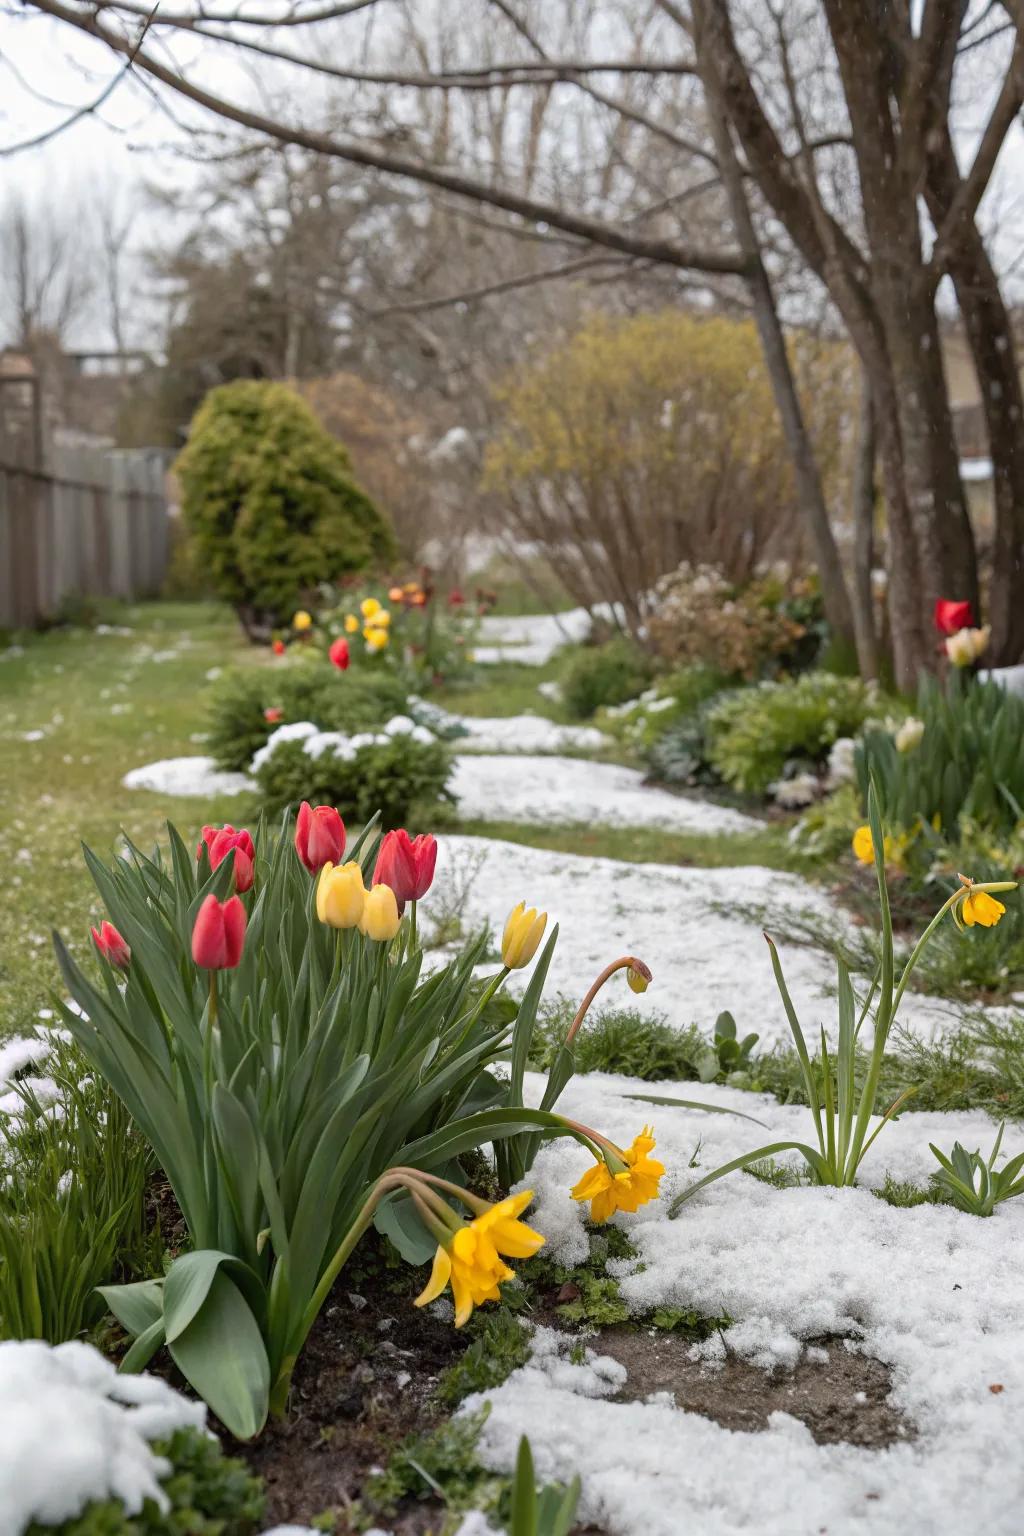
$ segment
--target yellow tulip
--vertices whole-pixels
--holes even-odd
[[[312,616],[305,610],[299,610],[293,615],[292,625],[293,629],[298,632],[304,632],[309,630],[313,624]]]
[[[351,861],[343,865],[325,864],[319,877],[316,895],[317,916],[321,921],[337,929],[350,929],[360,924],[367,898],[359,862]]]
[[[367,627],[374,628],[386,628],[390,625],[391,619],[390,611],[382,608],[367,619]]]
[[[360,931],[375,942],[391,941],[397,933],[400,925],[400,917],[395,893],[388,885],[380,884],[372,887],[366,895],[364,904],[359,920]]]
[[[525,902],[519,902],[509,915],[504,928],[501,949],[503,963],[509,970],[525,967],[533,958],[543,936],[547,921],[547,913],[539,913],[534,909],[525,909]]]
[[[872,834],[869,826],[865,824],[859,827],[853,836],[852,843],[853,852],[858,860],[868,866],[874,863],[874,851]]]
[[[350,613],[345,617],[344,624],[345,631],[350,634],[357,632],[360,626],[360,622],[356,615]]]
[[[363,635],[368,647],[371,651],[379,651],[387,646],[389,637],[387,631],[365,627],[363,631]]]
[[[377,599],[369,596],[360,603],[360,610],[365,620],[374,616],[380,612],[381,605]]]

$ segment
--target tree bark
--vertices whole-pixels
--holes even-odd
[[[994,526],[987,616],[993,628],[989,657],[993,664],[1013,665],[1024,658],[1024,396],[1010,318],[1000,292],[998,280],[973,217],[965,217],[949,235],[947,264],[956,292],[977,375],[992,464]],[[928,165],[926,197],[933,221],[938,228],[962,183],[950,138],[945,134],[934,141]]]
[[[854,616],[859,670],[864,680],[877,680],[879,673],[879,648],[874,616],[874,597],[872,577],[875,554],[874,528],[876,503],[875,468],[876,448],[875,415],[869,380],[865,371],[862,375],[862,384],[852,482],[852,494],[854,533]]]
[[[779,317],[748,204],[714,56],[706,41],[705,0],[693,0],[694,36],[698,68],[708,104],[711,133],[738,244],[747,265],[746,283],[751,296],[755,321],[790,457],[793,463],[798,497],[816,559],[826,619],[839,648],[855,654],[855,623],[848,590],[825,499],[818,466],[797,391]]]

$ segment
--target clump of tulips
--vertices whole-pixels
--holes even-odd
[[[484,985],[474,979],[488,940],[483,934],[449,963],[425,976],[415,913],[432,888],[438,852],[434,837],[397,830],[381,837],[374,823],[352,838],[336,809],[302,804],[293,828],[287,815],[278,831],[207,827],[193,852],[171,826],[168,851],[148,856],[133,845],[109,868],[87,850],[85,857],[109,917],[93,932],[99,980],[54,939],[63,977],[77,1008],[63,1007],[63,1020],[95,1068],[116,1091],[152,1147],[179,1204],[192,1244],[161,1276],[103,1290],[109,1307],[132,1339],[122,1369],[141,1370],[161,1346],[231,1432],[245,1439],[286,1409],[294,1367],[322,1305],[362,1233],[374,1221],[411,1263],[434,1264],[421,1304],[452,1286],[459,1324],[512,1274],[506,1260],[530,1254],[544,1239],[519,1220],[531,1198],[526,1190],[489,1204],[459,1182],[459,1157],[493,1143],[504,1188],[523,1180],[544,1138],[569,1135],[593,1151],[597,1165],[573,1192],[601,1218],[655,1197],[661,1171],[647,1130],[628,1150],[551,1111],[573,1069],[572,1039],[600,985],[621,968],[638,987],[651,978],[644,964],[628,955],[607,968],[584,1001],[537,1110],[523,1105],[523,1081],[541,995],[557,936],[545,916],[519,903],[505,924],[500,970]],[[536,963],[510,1025],[495,1031],[485,1006],[511,973]],[[511,1064],[504,1077],[490,1070],[501,1059]]]

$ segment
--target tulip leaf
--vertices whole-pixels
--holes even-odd
[[[182,1255],[173,1262],[164,1280],[163,1313],[168,1343],[173,1344],[189,1327],[206,1302],[208,1296],[217,1283],[222,1267],[228,1269],[259,1311],[261,1302],[259,1280],[241,1261],[227,1253],[211,1249],[204,1249]]]
[[[176,1365],[233,1436],[241,1440],[249,1440],[263,1428],[269,1407],[270,1369],[266,1349],[257,1321],[237,1285],[217,1268],[200,1305],[186,1328],[168,1346]]]
[[[118,1369],[121,1374],[136,1374],[143,1371],[157,1351],[165,1343],[165,1333],[162,1316],[148,1328],[138,1335],[121,1361]]]
[[[512,1106],[521,1104],[523,1084],[536,1023],[536,1017],[544,986],[558,936],[559,928],[556,922],[532,974],[519,1006],[514,1027],[512,1043],[509,1101]]]
[[[409,1193],[403,1191],[394,1193],[382,1202],[378,1208],[374,1220],[374,1226],[381,1235],[388,1238],[405,1261],[414,1266],[420,1266],[431,1260],[437,1247],[437,1239],[426,1230]]]
[[[142,1335],[163,1317],[163,1293],[164,1281],[161,1277],[129,1284],[97,1287],[98,1294],[102,1296],[109,1310],[125,1330],[134,1337]]]

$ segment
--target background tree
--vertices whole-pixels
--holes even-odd
[[[188,442],[174,466],[182,486],[182,509],[191,537],[218,594],[234,605],[249,636],[266,639],[272,627],[290,622],[295,609],[310,598],[319,584],[365,568],[391,553],[391,534],[370,500],[352,479],[345,449],[324,431],[302,399],[282,384],[240,380],[211,391],[196,416]]]
[[[946,274],[959,288],[983,389],[1010,403],[986,407],[998,497],[995,561],[988,577],[994,660],[1016,660],[1024,648],[1024,606],[1013,598],[1024,569],[1021,499],[1011,489],[1022,475],[1014,343],[978,219],[980,203],[1021,104],[1021,18],[1012,0],[929,0],[880,6],[876,0],[801,0],[782,9],[761,0],[734,0],[544,7],[529,0],[468,0],[449,8],[389,10],[382,0],[311,7],[298,2],[282,18],[210,8],[151,12],[138,0],[21,0],[24,10],[41,12],[102,41],[150,85],[189,113],[192,128],[219,117],[262,139],[288,144],[489,209],[499,228],[542,236],[552,259],[546,279],[592,257],[671,269],[702,296],[749,285],[756,271],[749,243],[735,238],[737,199],[723,212],[715,107],[701,90],[713,70],[761,254],[784,318],[806,320],[780,283],[795,256],[847,330],[871,384],[886,518],[890,626],[897,678],[906,687],[935,657],[929,614],[935,595],[976,596],[978,553],[960,482],[939,344],[938,292]],[[288,105],[255,107],[225,88],[217,64],[230,55],[278,72]],[[988,119],[969,155],[956,127],[966,101],[991,103]],[[157,44],[204,40],[187,77]],[[814,496],[800,498],[811,531],[826,535]]]

